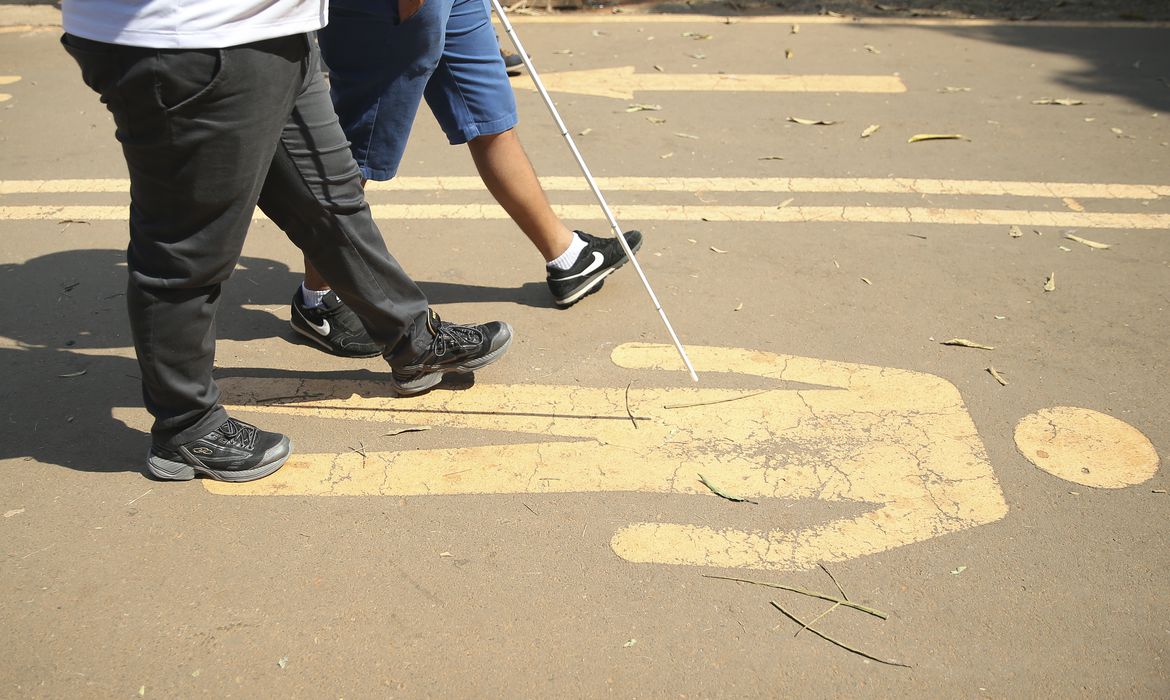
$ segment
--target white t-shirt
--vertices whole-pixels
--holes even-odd
[[[93,40],[123,45],[157,48],[224,48],[266,39],[315,31],[326,24],[329,0],[63,0],[63,29],[71,34]]]

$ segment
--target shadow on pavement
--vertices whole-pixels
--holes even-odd
[[[936,26],[929,30],[1001,44],[1074,57],[1084,64],[1081,68],[1056,75],[1055,79],[1072,92],[1051,97],[1073,97],[1091,101],[1095,95],[1109,95],[1124,98],[1151,109],[1170,110],[1170,27],[1062,27],[1017,25],[958,27]],[[1013,70],[1009,65],[1000,68]]]
[[[492,287],[441,282],[419,281],[418,285],[427,297],[432,305],[436,305],[481,302],[510,302],[536,308],[555,308],[546,282],[528,282],[516,288]]]
[[[1012,46],[1078,58],[1084,67],[1056,78],[1070,90],[1080,93],[1052,97],[1092,98],[1092,93],[1119,96],[1158,111],[1170,108],[1170,28],[1163,26],[1093,26],[1113,22],[1170,21],[1170,2],[1163,0],[939,0],[935,2],[909,3],[898,0],[879,2],[856,0],[778,0],[770,2],[724,0],[715,2],[643,3],[636,2],[614,3],[614,7],[636,7],[638,11],[659,14],[691,13],[710,14],[734,22],[736,17],[778,15],[825,15],[888,20],[930,18],[942,20],[923,29]],[[960,19],[1016,20],[983,26],[965,26],[945,22]],[[1030,20],[1083,22],[1081,26],[1053,26],[1049,24],[1033,24]],[[784,47],[777,42],[774,50],[782,60]],[[1020,66],[998,66],[1005,70],[1016,70]],[[868,24],[867,28],[897,25]]]
[[[4,375],[5,399],[0,424],[0,459],[28,458],[81,471],[101,472],[144,471],[149,437],[112,416],[111,407],[141,407],[139,366],[133,356],[124,302],[126,275],[123,250],[95,249],[51,253],[20,264],[0,264],[0,293],[4,299],[36,300],[31,303],[7,304],[0,318],[0,371]],[[217,320],[217,338],[244,341],[279,336],[299,343],[286,321],[253,306],[287,305],[302,276],[282,263],[265,259],[245,257],[224,290]],[[439,283],[422,283],[436,304],[478,301],[510,301],[540,306],[548,304],[543,284],[532,283],[513,289]],[[241,368],[216,372],[216,376],[242,376],[303,378],[306,373],[272,368]],[[378,381],[380,372],[361,370],[311,373],[313,377],[343,381]],[[474,378],[462,377],[443,383],[442,388],[455,391],[470,386]]]
[[[36,302],[7,306],[0,320],[0,334],[6,341],[0,351],[0,369],[6,377],[4,416],[0,420],[0,460],[25,457],[82,471],[143,471],[149,438],[112,417],[111,407],[141,407],[138,363],[133,357],[124,303],[126,276],[123,250],[96,249],[53,253],[19,264],[0,264],[0,291],[9,299],[24,299]],[[292,334],[285,323],[266,312],[240,306],[251,303],[288,303],[283,297],[300,279],[281,263],[245,257],[241,262],[245,267],[226,288],[218,321],[219,337],[240,340]]]

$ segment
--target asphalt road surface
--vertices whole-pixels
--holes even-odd
[[[632,266],[569,311],[552,308],[539,256],[482,189],[465,148],[449,146],[424,108],[397,180],[370,188],[369,199],[391,249],[448,320],[508,319],[518,335],[507,357],[473,378],[410,400],[386,392],[381,361],[333,359],[299,341],[286,322],[302,259],[276,227],[258,217],[220,308],[217,374],[233,414],[293,437],[297,455],[273,477],[246,485],[153,482],[144,472],[148,435],[123,304],[128,182],[110,118],[58,44],[59,31],[4,12],[0,40],[0,359],[4,400],[0,431],[0,697],[1166,697],[1170,692],[1170,479],[1167,475],[1170,267],[1170,28],[1163,26],[634,15],[517,18],[516,27],[622,225],[646,233],[639,260],[701,377],[692,384]],[[572,226],[605,235],[607,224],[526,74],[515,78],[523,140],[554,204]]]

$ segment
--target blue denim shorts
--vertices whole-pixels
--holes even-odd
[[[375,180],[391,179],[397,172],[420,102],[424,97],[451,144],[462,144],[480,135],[501,133],[516,126],[518,120],[514,93],[507,76],[486,0],[426,0],[417,13],[399,24],[396,0],[332,0],[328,25],[318,32],[322,55],[330,73],[331,92],[336,110],[363,176]]]

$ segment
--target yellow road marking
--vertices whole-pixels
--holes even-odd
[[[840,193],[1035,197],[1042,198],[1126,199],[1151,200],[1170,196],[1170,185],[1106,183],[1083,183],[902,178],[653,177],[617,176],[595,178],[601,189],[617,191],[709,192]],[[0,180],[0,194],[128,193],[129,179],[58,179],[54,180]],[[369,191],[484,191],[482,180],[475,176],[414,176],[367,184]],[[580,175],[541,177],[541,184],[547,191],[589,191],[589,186]]]
[[[611,542],[616,553],[630,561],[766,569],[804,569],[818,562],[847,560],[995,521],[1006,515],[1007,507],[976,430],[955,387],[941,378],[922,373],[740,349],[689,347],[691,360],[702,373],[732,372],[759,378],[754,390],[677,388],[598,388],[536,385],[476,386],[461,392],[440,391],[409,399],[394,398],[380,382],[230,377],[219,382],[229,411],[246,410],[324,418],[502,431],[529,439],[526,443],[430,450],[296,455],[274,476],[247,484],[203,483],[213,493],[228,495],[427,495],[633,491],[715,497],[698,479],[699,473],[731,494],[756,499],[812,499],[870,505],[869,512],[819,525],[786,524],[757,532],[689,523],[634,523],[619,530]],[[613,350],[612,360],[623,368],[683,371],[672,345],[625,344]],[[798,382],[825,388],[786,390],[778,381]]]
[[[1026,416],[1018,423],[1015,433],[1015,442],[1021,453],[1037,467],[1058,477],[1082,485],[1098,488],[1123,488],[1141,483],[1153,477],[1160,465],[1157,451],[1147,437],[1130,425],[1102,413],[1076,407],[1053,407]]]
[[[1031,20],[1024,27],[1018,20],[999,19],[963,19],[919,17],[883,17],[811,15],[782,15],[726,17],[696,14],[653,14],[620,13],[608,15],[591,14],[523,15],[508,14],[512,24],[607,24],[611,23],[715,25],[725,26],[742,24],[747,25],[796,24],[800,25],[897,26],[948,27],[1004,27],[1025,28],[1048,27],[1130,28],[1145,30],[1157,27],[1170,27],[1170,22],[1160,21]]]
[[[60,31],[61,27],[59,25],[18,25],[0,26],[0,34],[17,33],[52,32]],[[0,13],[3,13],[3,8],[0,8]]]
[[[1019,20],[1001,19],[963,19],[920,17],[882,17],[811,15],[783,15],[722,17],[715,15],[685,14],[642,14],[633,12],[612,14],[566,14],[532,15],[509,14],[512,24],[633,24],[748,25],[792,24],[807,25],[892,26],[931,27],[1021,27]],[[1051,27],[1086,28],[1117,28],[1147,29],[1170,27],[1170,21],[1147,21],[1043,20],[1028,21],[1025,28]],[[0,26],[0,33],[32,33],[61,31],[60,12],[46,7],[46,20],[40,23]],[[0,5],[0,18],[6,14],[6,9]],[[498,25],[498,20],[493,16],[493,21]]]
[[[125,194],[129,192],[130,183],[128,179],[60,179],[56,180],[0,180],[0,195],[25,194],[95,193],[114,193]]]
[[[0,75],[0,85],[5,85],[12,84],[21,80],[21,76]],[[12,94],[0,93],[0,102],[5,102],[12,98]]]
[[[724,223],[872,223],[1019,226],[1148,230],[1170,229],[1170,214],[967,209],[904,207],[830,206],[801,207],[688,205],[627,205],[610,207],[617,218],[626,221],[658,221]],[[509,215],[496,204],[431,205],[430,204],[371,205],[374,217],[384,220],[430,220],[453,219],[463,220],[508,219]],[[0,221],[54,220],[121,221],[127,218],[127,206],[29,206],[0,207]],[[603,216],[596,205],[554,205],[553,210],[562,218],[574,220],[601,220]],[[254,219],[263,220],[263,215],[257,212]]]
[[[712,92],[837,92],[860,93],[906,93],[906,88],[899,76],[875,75],[801,75],[779,74],[732,74],[636,73],[634,66],[619,67],[541,74],[542,82],[548,91],[624,99],[633,99],[635,92],[662,92],[697,91]],[[535,91],[536,87],[530,76],[526,73],[511,80],[514,87]]]
[[[887,223],[953,225],[977,225],[1141,229],[1170,229],[1170,214],[1126,213],[1098,213],[904,207],[830,206],[803,207],[690,205],[625,205],[611,207],[616,217],[626,221],[724,222],[747,223]],[[375,205],[371,207],[375,217],[382,219],[509,219],[508,214],[496,204],[478,205]],[[571,220],[598,220],[602,218],[596,205],[553,205],[560,218]]]

